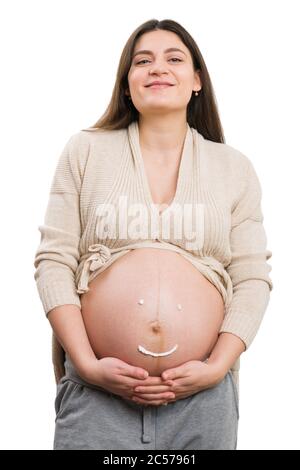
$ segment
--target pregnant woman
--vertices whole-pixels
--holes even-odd
[[[62,152],[53,178],[44,224],[40,226],[41,240],[35,255],[35,278],[44,310],[53,330],[53,359],[57,384],[54,449],[211,449],[236,449],[239,413],[238,382],[239,358],[254,339],[268,304],[272,283],[269,276],[271,252],[267,248],[261,208],[261,188],[256,172],[249,158],[224,142],[210,79],[204,61],[194,40],[182,26],[171,20],[150,20],[136,29],[127,42],[121,57],[112,99],[104,116],[94,126],[71,135]]]

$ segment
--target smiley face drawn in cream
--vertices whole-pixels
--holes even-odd
[[[163,352],[155,352],[147,350],[144,346],[140,345],[138,345],[137,350],[143,354],[148,355],[150,355],[154,357],[158,357],[167,356],[171,354],[177,350],[179,344],[175,344],[170,350]],[[160,271],[159,258],[157,258],[158,276],[158,297],[157,295],[158,300],[157,311],[159,316],[160,308],[159,310],[160,294]],[[154,333],[159,333],[161,329],[161,327],[159,319],[158,318],[154,321],[150,323],[152,323],[152,329]],[[143,306],[145,305],[145,301],[144,298],[139,298],[138,302],[137,300],[138,305]],[[182,309],[182,305],[181,303],[177,303],[177,308],[180,312]]]
[[[177,343],[175,346],[168,351],[159,353],[157,352],[153,352],[148,350],[141,345],[138,345],[138,346],[137,350],[146,355],[150,355],[154,357],[158,357],[170,355],[171,354],[177,349],[178,345]],[[140,305],[144,305],[144,300],[142,297],[137,303]],[[182,306],[179,302],[177,305],[177,309],[181,311],[182,310]],[[159,329],[158,325],[157,327],[153,326],[154,331],[158,331]]]

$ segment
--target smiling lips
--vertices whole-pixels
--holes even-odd
[[[173,86],[173,84],[169,82],[155,81],[153,82],[148,85],[146,85],[146,87],[151,88],[165,88],[171,86]]]
[[[171,87],[171,85],[152,85],[147,88],[154,89],[161,89]]]
[[[170,355],[172,353],[177,349],[178,345],[177,344],[170,350],[165,352],[159,353],[157,353],[149,351],[142,346],[140,345],[138,346],[138,350],[143,353],[147,355],[150,355],[155,357],[164,356]]]

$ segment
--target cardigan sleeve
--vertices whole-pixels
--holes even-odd
[[[77,133],[71,136],[65,145],[58,160],[52,182],[43,224],[38,227],[40,234],[40,242],[35,254],[34,263],[35,270],[34,275],[38,291],[46,316],[54,307],[66,304],[74,304],[81,307],[80,298],[76,291],[75,276],[79,261],[79,244],[81,236],[81,226],[79,202],[82,176],[82,169],[79,158],[80,150]]]
[[[247,166],[242,193],[234,205],[231,216],[230,248],[231,252],[231,260],[226,269],[232,280],[233,292],[232,300],[226,310],[224,319],[219,332],[228,332],[236,335],[244,342],[246,350],[250,346],[259,328],[268,304],[273,284],[269,274],[272,268],[267,261],[272,257],[272,252],[267,249],[267,238],[263,223],[264,218],[261,205],[262,193],[261,185],[256,172],[250,159],[246,157]]]

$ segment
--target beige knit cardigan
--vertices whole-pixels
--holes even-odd
[[[220,331],[232,333],[241,338],[248,349],[256,335],[266,310],[273,285],[269,275],[271,267],[267,261],[273,254],[268,249],[261,204],[262,192],[257,174],[252,163],[248,157],[228,144],[216,143],[204,138],[198,131],[188,125],[181,159],[175,196],[169,207],[160,214],[152,199],[139,142],[139,126],[136,120],[127,127],[119,130],[83,129],[70,136],[60,155],[52,181],[44,222],[38,228],[41,234],[40,242],[35,254],[34,263],[35,268],[34,277],[45,314],[55,307],[66,304],[74,304],[81,307],[80,296],[89,289],[88,283],[116,260],[130,251],[145,246],[176,251],[191,262],[219,291],[223,298],[225,306],[225,315]],[[53,333],[52,353],[56,382],[64,375],[64,351]],[[239,358],[231,368],[237,384],[240,362]],[[133,219],[131,208],[140,207],[139,215]],[[178,233],[179,219],[187,229]],[[133,222],[135,230],[129,228]],[[137,232],[138,225],[142,231]]]

